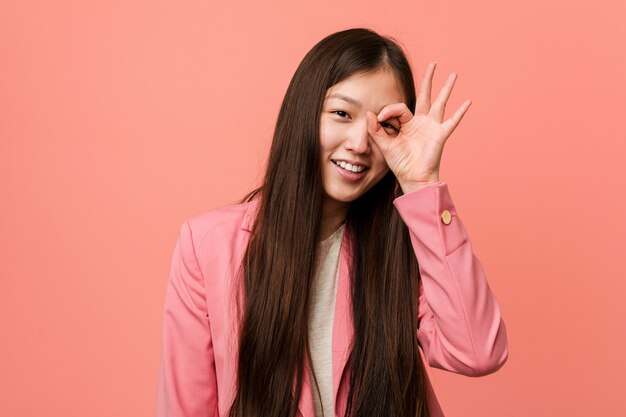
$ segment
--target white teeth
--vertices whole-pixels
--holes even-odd
[[[335,164],[349,171],[357,173],[362,171],[366,168],[363,166],[353,165],[344,161],[333,161]]]

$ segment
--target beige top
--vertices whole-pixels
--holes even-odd
[[[316,262],[316,273],[311,295],[309,333],[312,367],[315,373],[321,396],[318,395],[313,374],[309,375],[313,396],[316,417],[328,416],[334,416],[334,404],[332,378],[332,337],[338,275],[339,256],[345,223],[327,238],[319,243],[319,250]]]

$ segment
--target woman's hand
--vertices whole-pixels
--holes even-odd
[[[372,112],[367,111],[368,127],[369,131],[375,143],[380,149],[389,167],[394,173],[405,193],[422,185],[439,181],[439,169],[443,148],[447,139],[454,130],[471,104],[471,100],[466,100],[448,120],[443,121],[445,106],[457,76],[456,72],[451,74],[436,99],[431,106],[431,91],[432,79],[436,63],[432,62],[424,74],[418,94],[415,115],[411,113],[405,103],[396,103],[385,106],[378,115]],[[398,118],[400,125],[398,133],[394,136],[390,135],[379,125],[389,118]]]

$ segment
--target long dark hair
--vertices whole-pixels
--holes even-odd
[[[308,327],[309,292],[314,278],[316,253],[322,215],[323,189],[320,159],[320,119],[325,93],[330,87],[355,74],[366,74],[390,69],[402,87],[407,107],[414,112],[416,101],[412,72],[404,52],[396,41],[365,28],[353,28],[329,35],[314,46],[303,59],[290,82],[279,113],[262,185],[246,195],[241,203],[260,197],[258,212],[240,269],[243,273],[243,312],[239,300],[240,328],[236,393],[228,415],[232,417],[291,417],[296,415],[302,386],[305,354],[309,354]],[[350,281],[354,335],[346,368],[350,370],[350,387],[345,414],[359,417],[392,416],[403,417],[428,416],[423,364],[418,350],[417,329],[417,310],[419,271],[406,226],[393,206],[393,199],[403,194],[393,173],[390,169],[386,176],[349,206],[344,229],[352,241]]]

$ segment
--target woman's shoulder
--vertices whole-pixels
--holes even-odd
[[[196,213],[187,218],[186,222],[190,229],[195,241],[199,244],[209,233],[218,234],[232,234],[240,231],[250,231],[254,218],[255,210],[258,206],[259,198],[253,200],[241,203],[228,204],[211,209]]]

